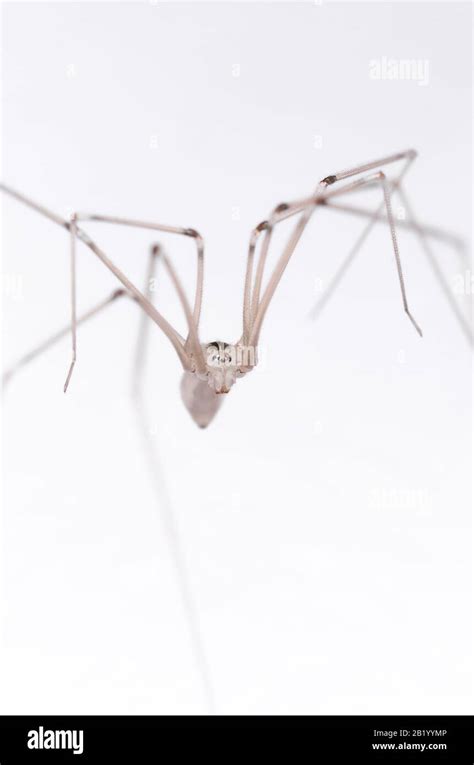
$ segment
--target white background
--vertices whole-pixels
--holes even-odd
[[[198,431],[179,399],[180,364],[166,338],[153,325],[141,411],[130,402],[130,385],[139,315],[135,304],[118,303],[78,332],[78,361],[67,396],[61,393],[71,353],[67,339],[16,375],[5,394],[1,712],[13,713],[471,713],[470,545],[471,377],[469,345],[415,236],[399,232],[410,307],[425,332],[421,341],[403,313],[388,230],[378,225],[317,321],[307,316],[366,223],[336,212],[319,211],[310,224],[287,271],[264,325],[261,366],[233,389],[212,426]],[[343,4],[144,4],[3,4],[2,179],[64,216],[77,209],[195,227],[205,236],[207,254],[202,340],[235,340],[240,336],[243,280],[249,232],[277,203],[310,194],[320,178],[343,168],[413,146],[421,154],[407,177],[406,190],[421,219],[470,239],[471,6],[457,3]],[[11,200],[3,202],[5,366],[69,321],[68,240],[65,231]],[[86,229],[133,280],[143,284],[150,234],[96,225]],[[87,249],[80,247],[78,281],[79,310],[87,309],[119,285]],[[429,82],[371,80],[368,62],[383,58],[429,60]],[[192,242],[167,235],[162,240],[190,290],[194,275]],[[467,267],[452,248],[434,248],[450,292]],[[181,314],[168,282],[155,295],[161,310],[184,330]],[[354,202],[376,207],[380,196],[372,192]],[[464,311],[471,295],[454,297]]]

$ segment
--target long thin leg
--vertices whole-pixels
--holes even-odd
[[[404,309],[418,333],[422,335],[421,330],[411,313],[408,307],[403,277],[394,222],[390,202],[390,197],[393,187],[387,183],[384,173],[378,172],[372,176],[356,180],[347,186],[330,193],[334,196],[347,193],[378,182],[382,184],[384,195],[383,205],[385,205],[390,227],[392,241],[401,291]],[[259,307],[255,321],[252,327],[249,341],[250,347],[257,344],[262,320],[271,298],[275,291],[276,287],[300,237],[308,218],[311,213],[305,211],[296,226],[268,284]],[[375,221],[371,220],[369,226],[373,225]]]
[[[322,298],[316,304],[310,312],[310,317],[315,318],[326,304],[336,289],[366,240],[378,220],[382,214],[385,206],[383,199],[382,201],[369,217],[369,220],[349,252],[346,258],[339,268]],[[396,190],[409,169],[414,157],[409,157],[407,162],[399,175],[390,183],[390,195]],[[327,201],[323,199],[323,205],[329,208],[331,201],[331,197]]]
[[[190,306],[187,300],[185,292],[174,268],[166,255],[162,254],[163,262],[177,293],[182,307],[186,317],[189,329],[189,349],[197,369],[197,371],[202,372],[206,371],[206,365],[203,352],[199,340],[197,328],[194,321]]]
[[[205,362],[198,335],[198,325],[200,316],[202,297],[203,265],[203,240],[199,233],[193,229],[187,229],[124,218],[97,215],[93,214],[88,215],[82,214],[77,216],[79,220],[102,222],[178,234],[194,238],[197,244],[197,258],[198,262],[197,283],[194,310],[194,314],[190,309],[184,290],[172,266],[167,258],[163,256],[164,264],[168,271],[184,311],[188,326],[188,336],[184,344],[185,351],[191,354],[198,371],[202,372],[205,368]]]
[[[30,363],[70,333],[70,323],[67,326],[52,335],[33,349],[20,358],[16,363],[3,374],[3,384],[6,385],[11,379],[13,375],[23,367]],[[76,319],[76,327],[80,326],[101,312],[119,298],[127,295],[126,290],[120,288],[111,293],[111,295],[83,314]]]
[[[400,183],[396,191],[408,215],[408,221],[396,222],[404,224],[416,234],[433,272],[437,279],[454,314],[470,344],[474,343],[471,329],[461,312],[449,288],[428,240],[429,236],[438,240],[442,239],[455,246],[458,252],[462,252],[463,244],[458,237],[454,237],[438,229],[428,228],[421,225],[417,220],[413,213],[412,209],[402,185]],[[364,212],[367,216],[367,211],[361,211],[360,208],[353,208],[346,206],[341,209],[358,213]],[[386,217],[378,216],[378,221],[390,224],[390,220]],[[325,201],[325,207],[331,207],[331,199]],[[385,182],[385,193],[387,193],[388,182]]]
[[[454,248],[463,267],[466,263],[466,253],[465,242],[457,236],[440,228],[419,223],[414,217],[401,183],[396,191],[408,214],[408,219],[397,220],[397,228],[404,228],[418,236],[431,268],[442,289],[447,301],[470,345],[474,344],[473,334],[469,323],[464,316],[452,294],[450,288],[434,254],[430,241],[442,242]],[[353,262],[366,236],[365,230],[339,268],[323,295],[312,308],[309,314],[310,318],[314,319],[318,317],[331,298],[343,277]],[[368,210],[346,204],[336,203],[331,200],[323,201],[324,208],[365,218],[373,218],[374,214]],[[388,221],[386,215],[378,214],[374,222],[387,225]]]
[[[455,249],[460,253],[463,253],[465,249],[465,244],[461,238],[449,231],[424,223],[415,224],[412,219],[397,219],[397,228],[401,229],[405,229],[411,232],[416,232],[420,229],[426,238],[433,239],[439,242],[444,242]],[[375,216],[373,211],[347,204],[338,202],[330,198],[320,201],[326,210],[327,209],[364,218],[375,218],[375,223],[387,224],[387,217],[383,214],[379,214]],[[398,191],[400,198],[402,195],[402,186],[400,185]]]
[[[247,320],[244,324],[245,335],[248,337],[257,315],[264,272],[273,231],[276,224],[301,212],[307,212],[307,216],[304,220],[303,230],[317,205],[323,201],[324,197],[325,186],[320,184],[314,196],[289,204],[284,203],[277,206],[272,213],[264,228],[262,223],[251,233],[255,240],[263,229],[265,233],[257,265],[254,283],[250,299],[250,286],[246,290],[246,298],[243,305],[250,304],[250,311],[244,312],[244,317],[247,312]],[[253,255],[249,261],[251,272]],[[283,270],[288,262],[290,258],[287,258]]]
[[[474,345],[474,340],[471,326],[466,320],[459,308],[446,281],[431,247],[426,234],[423,228],[418,222],[414,214],[405,192],[400,186],[398,193],[418,237],[421,246],[427,258],[432,270],[438,281],[442,289],[447,301],[470,345]]]
[[[390,197],[391,184],[387,180],[385,175],[381,170],[372,176],[359,179],[333,192],[332,196],[341,195],[355,191],[374,184],[381,184],[383,191],[384,201],[392,242],[401,292],[403,305],[405,311],[418,333],[422,336],[422,331],[409,310],[406,294],[397,238]]]
[[[396,262],[404,309],[420,336],[422,336],[422,331],[411,313],[409,309],[405,289],[403,273],[400,259],[399,250],[392,210],[389,185],[384,174],[380,173],[385,201],[387,216],[389,223],[392,241]]]
[[[248,336],[250,330],[249,326],[251,317],[254,321],[258,303],[265,261],[267,256],[272,227],[275,223],[299,212],[305,212],[307,208],[312,206],[322,194],[327,187],[343,179],[405,159],[408,165],[418,156],[415,150],[411,149],[401,152],[330,175],[321,180],[312,198],[292,205],[282,204],[275,208],[270,219],[259,224],[252,232],[249,247],[244,294],[244,329],[243,333],[244,341]],[[254,255],[258,237],[262,231],[267,231],[259,262],[253,294],[251,299],[251,287]],[[249,307],[252,298],[252,313]]]
[[[71,331],[71,324],[51,336],[22,357],[9,369],[3,375],[3,382],[4,386],[9,382],[14,374],[58,342]],[[107,298],[79,317],[76,316],[76,310],[73,302],[73,354],[75,349],[77,331],[77,327],[94,317],[113,302],[123,296],[133,297],[125,289],[117,289]],[[143,361],[142,357],[144,344],[144,335],[148,327],[148,316],[142,312],[141,339],[137,346],[136,359],[137,368],[141,368]],[[149,285],[154,273],[156,259],[160,252],[159,245],[153,245],[151,249],[148,270],[146,293],[150,293]],[[73,355],[67,382],[69,382],[75,359]],[[188,314],[190,310],[188,305]]]
[[[76,235],[102,262],[116,277],[133,297],[137,300],[141,307],[163,331],[174,347],[184,368],[189,370],[191,366],[191,360],[186,348],[184,347],[180,336],[172,326],[140,291],[81,228],[76,227]],[[59,216],[21,194],[0,183],[0,189],[46,217],[70,231],[71,224]],[[196,238],[196,232],[187,234]],[[147,227],[151,228],[153,224],[148,224]],[[172,227],[165,227],[166,231]]]
[[[242,342],[248,345],[250,332],[256,317],[259,304],[261,287],[266,261],[273,232],[275,225],[299,213],[307,213],[306,224],[313,213],[315,208],[322,199],[326,186],[320,184],[315,194],[308,198],[289,204],[283,203],[274,208],[268,220],[264,220],[253,229],[251,233],[247,261],[244,291],[243,316],[243,331]],[[254,258],[257,244],[262,232],[265,232],[254,281],[252,285]]]
[[[276,207],[270,219],[257,226],[252,233],[248,259],[244,297],[244,330],[243,335],[244,341],[251,346],[257,345],[261,327],[266,311],[285,269],[304,230],[316,206],[330,195],[328,187],[339,181],[359,174],[369,169],[373,169],[403,159],[405,160],[405,165],[393,183],[398,184],[416,156],[415,150],[408,150],[328,176],[321,181],[312,197],[292,204],[283,204]],[[256,241],[261,231],[267,230],[277,223],[298,213],[302,213],[293,231],[268,283],[260,302],[259,295],[265,262],[269,247],[262,247],[253,294],[251,298],[251,282]],[[374,221],[369,221],[365,235],[369,233]],[[383,201],[374,214],[378,215],[383,208]],[[253,309],[249,308],[251,301]]]
[[[195,298],[193,312],[194,323],[198,329],[199,326],[203,293],[204,261],[204,242],[202,237],[195,229],[158,224],[151,222],[137,220],[119,217],[106,216],[94,214],[82,214],[77,218],[82,221],[92,221],[145,229],[186,236],[194,239],[196,244],[197,266],[197,272]]]
[[[146,347],[149,334],[149,317],[143,312],[140,317],[140,321],[135,352],[135,358],[133,368],[132,395],[137,395],[141,380],[145,363],[145,359]],[[160,252],[160,246],[157,244],[153,244],[150,249],[144,293],[151,302],[152,297],[151,292],[151,283],[155,275],[157,262]]]
[[[302,214],[289,238],[285,248],[268,283],[258,307],[256,315],[252,325],[248,341],[248,345],[252,347],[257,345],[263,320],[269,304],[281,278],[314,210],[314,206],[311,206]]]
[[[164,265],[170,277],[181,304],[187,320],[189,331],[189,348],[197,370],[201,372],[205,371],[205,366],[203,354],[199,340],[197,327],[183,287],[172,264],[162,250],[158,245],[152,245],[151,257],[153,258],[160,254],[162,258]]]
[[[336,182],[368,171],[373,170],[403,159],[414,160],[417,155],[417,151],[410,149],[405,151],[396,153],[374,161],[357,166],[347,170],[342,171],[326,177],[322,182],[331,185]]]
[[[66,392],[69,384],[76,361],[76,280],[76,217],[74,214],[71,219],[70,228],[70,270],[71,292],[71,323],[72,345],[72,358],[66,380],[64,386],[64,392]]]
[[[356,241],[343,262],[339,267],[323,295],[315,304],[308,315],[313,319],[318,317],[329,301],[353,262],[375,223],[388,223],[387,217],[382,214],[383,201],[377,210],[372,212],[335,201],[332,197],[322,200],[323,208],[357,215],[365,218],[369,218],[369,222]],[[397,226],[403,227],[416,233],[424,242],[423,247],[432,268],[459,323],[469,342],[473,342],[472,332],[461,313],[447,285],[430,246],[428,238],[444,241],[455,248],[463,262],[465,258],[465,246],[463,241],[451,233],[435,227],[423,225],[417,222],[413,216],[409,214],[409,220],[397,221]],[[398,181],[392,182],[392,190],[397,192],[402,202],[407,199],[401,183],[401,177]],[[406,200],[405,207],[408,213],[409,204]]]

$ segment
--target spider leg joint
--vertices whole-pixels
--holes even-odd
[[[202,238],[198,231],[192,228],[188,228],[183,230],[184,235],[194,238],[198,239],[202,239]]]

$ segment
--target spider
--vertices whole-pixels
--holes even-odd
[[[217,413],[223,398],[240,378],[250,373],[258,363],[258,345],[264,319],[279,282],[310,219],[318,207],[332,208],[365,215],[368,221],[351,254],[355,254],[376,222],[381,220],[388,223],[401,293],[403,308],[417,333],[422,337],[422,332],[408,306],[391,202],[392,193],[397,190],[410,217],[409,225],[423,238],[430,232],[415,221],[401,187],[401,182],[417,155],[414,149],[400,152],[326,176],[320,181],[312,195],[292,202],[276,205],[269,217],[251,230],[244,287],[242,334],[236,342],[214,341],[202,343],[199,336],[199,323],[203,296],[204,246],[203,237],[194,229],[107,216],[74,214],[67,220],[5,185],[0,183],[0,189],[67,230],[70,239],[71,322],[69,327],[61,331],[21,359],[6,375],[6,380],[15,371],[70,331],[72,339],[72,356],[64,386],[67,390],[76,361],[76,327],[98,313],[120,297],[130,297],[159,327],[173,345],[184,371],[181,383],[181,393],[183,401],[196,424],[203,428],[207,427]],[[196,249],[197,269],[196,287],[193,307],[189,302],[173,266],[160,245],[154,244],[150,250],[147,286],[142,293],[97,245],[81,226],[88,221],[135,227],[192,238]],[[76,249],[78,240],[88,247],[123,285],[103,301],[81,316],[76,314]],[[157,259],[161,259],[171,279],[185,315],[188,329],[187,337],[183,338],[152,303],[149,286]],[[295,225],[269,279],[263,289],[265,266],[273,231],[279,223],[294,218]],[[358,190],[375,186],[381,189],[381,202],[375,211],[366,211],[338,204],[337,200]],[[390,181],[382,168],[401,161],[403,165],[397,176]],[[255,253],[260,242],[259,255],[254,274]]]

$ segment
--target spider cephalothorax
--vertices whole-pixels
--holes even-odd
[[[239,369],[237,361],[237,357],[236,346],[222,341],[214,341],[202,346],[206,365],[206,369],[205,376],[210,387],[218,394],[228,393],[235,382]]]

